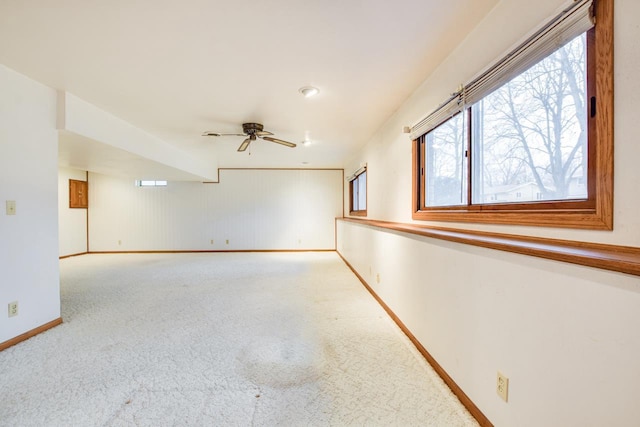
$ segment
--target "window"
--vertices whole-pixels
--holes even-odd
[[[140,187],[150,187],[167,186],[167,181],[165,180],[136,180],[135,182],[135,186]]]
[[[464,114],[458,114],[427,134],[424,139],[426,160],[425,171],[425,184],[428,188],[426,192],[426,206],[466,205],[467,201],[467,178],[465,136],[466,122]]]
[[[414,166],[414,219],[481,222],[605,229],[612,229],[612,134],[613,130],[612,33],[612,2],[596,2],[595,8],[597,27],[592,24],[590,13],[591,1],[582,0],[567,9],[504,59],[467,85],[412,129]]]
[[[349,188],[350,186],[350,214],[352,215],[367,216],[367,174],[366,167],[365,167],[355,172],[353,176],[349,179],[350,181]]]

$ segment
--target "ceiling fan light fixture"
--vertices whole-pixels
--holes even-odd
[[[299,89],[299,91],[305,98],[309,98],[314,96],[318,94],[320,92],[318,88],[311,86],[304,86]]]

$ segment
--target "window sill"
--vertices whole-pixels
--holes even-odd
[[[640,276],[640,248],[584,242],[513,235],[506,234],[426,226],[402,223],[352,218],[337,218],[337,220],[349,222],[426,237],[498,250],[543,258],[591,267]]]
[[[499,224],[570,228],[582,229],[613,230],[613,218],[611,212],[610,205],[601,204],[600,209],[529,210],[523,209],[510,211],[503,209],[468,211],[470,210],[442,210],[414,211],[411,219],[418,220],[464,222]]]

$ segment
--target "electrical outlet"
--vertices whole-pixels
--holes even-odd
[[[508,401],[508,393],[509,379],[504,375],[498,371],[497,376],[497,381],[496,390],[498,395],[506,402]]]
[[[214,243],[214,239],[211,239],[210,242],[211,245],[215,244]]]
[[[8,304],[8,317],[13,317],[18,315],[18,301],[15,301]]]
[[[226,244],[228,245],[229,244],[229,240],[227,238],[226,240]]]
[[[379,285],[380,281],[380,273],[377,273],[376,276],[376,281]]]
[[[11,200],[7,200],[6,203],[6,215],[16,215],[16,201]]]
[[[120,240],[118,240],[118,245],[121,245],[122,243],[122,241]]]

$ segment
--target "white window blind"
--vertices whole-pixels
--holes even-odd
[[[346,178],[347,179],[345,180],[350,182],[354,180],[359,175],[367,170],[367,165],[365,164],[363,165]]]
[[[503,58],[491,66],[468,84],[464,85],[445,102],[434,111],[412,127],[410,134],[411,140],[416,139],[433,129],[469,105],[473,104],[554,52],[571,40],[594,26],[592,7],[593,0],[575,0],[558,15],[552,19],[516,48]]]

